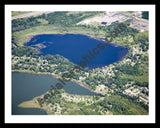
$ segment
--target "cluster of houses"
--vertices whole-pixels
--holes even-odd
[[[71,95],[64,93],[63,92],[62,96],[65,100],[65,101],[78,103],[80,102],[87,103],[85,104],[90,105],[94,102],[93,97],[85,96],[75,95]]]
[[[124,90],[123,93],[123,94],[128,95],[132,97],[135,96],[133,97],[138,97],[138,102],[143,102],[148,105],[149,105],[149,97],[142,92],[142,90],[148,91],[150,90],[146,87],[140,87],[138,88],[134,86],[131,85],[133,84],[127,84],[123,86],[128,88]]]
[[[39,59],[31,57],[26,57],[24,56],[20,57],[12,55],[12,70],[13,70],[15,69],[16,71],[15,66],[18,66],[18,71],[19,69],[24,70],[31,70],[35,71],[35,70],[39,71],[53,69],[57,66],[56,64],[52,64],[48,65],[48,61],[45,59],[43,60],[39,58]]]

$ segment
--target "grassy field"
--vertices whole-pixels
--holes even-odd
[[[149,78],[148,74],[142,75],[143,76],[138,76],[126,74],[123,74],[120,76],[123,80],[123,78],[128,79],[130,79],[134,81],[139,81],[148,82],[148,76]]]
[[[16,16],[28,13],[32,12],[30,11],[12,11],[12,16]]]
[[[23,30],[19,31],[13,33],[13,36],[16,37],[16,41],[19,46],[23,46],[23,44],[27,42],[34,36],[40,34],[62,34],[69,33],[80,34],[84,34],[89,35],[93,37],[98,37],[103,38],[105,37],[105,33],[102,31],[98,32],[100,33],[95,32],[91,29],[79,27],[78,26],[76,27],[59,27],[52,25],[43,25],[39,26],[33,27]]]

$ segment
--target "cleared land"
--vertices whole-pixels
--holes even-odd
[[[27,13],[20,15],[14,16],[13,15],[12,20],[20,18],[24,18],[32,16],[37,16],[43,14],[47,14],[55,11],[34,11],[32,12]]]
[[[97,15],[91,18],[88,18],[76,24],[80,25],[79,24],[93,25],[97,26],[95,25],[108,25],[106,26],[116,23],[120,23],[130,19],[132,19],[132,21],[130,25],[130,27],[136,28],[137,29],[141,31],[141,32],[146,31],[148,31],[148,21],[137,16],[134,16],[137,14],[133,13],[133,14],[121,12],[117,12],[111,11],[113,12],[105,12],[107,13]],[[103,24],[104,23],[106,24]]]
[[[29,101],[25,101],[18,105],[19,107],[26,108],[40,108],[39,104],[35,103],[35,101],[31,100]]]

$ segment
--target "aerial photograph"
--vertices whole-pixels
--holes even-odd
[[[104,11],[11,11],[11,74],[12,78],[11,83],[11,114],[14,115],[107,115],[149,115],[149,32],[149,11],[109,11]]]

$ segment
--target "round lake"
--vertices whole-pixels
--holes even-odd
[[[49,54],[54,55],[58,54],[68,59],[75,64],[78,64],[83,61],[84,62],[85,60],[86,64],[86,68],[87,66],[90,70],[91,69],[99,67],[100,68],[118,61],[122,60],[122,59],[128,52],[129,51],[125,48],[121,46],[113,45],[115,44],[109,43],[108,43],[107,47],[106,44],[107,42],[97,39],[92,38],[88,36],[80,34],[44,34],[40,35],[37,35],[32,38],[29,42],[24,45],[29,46],[36,48],[40,53],[37,55],[45,55]],[[106,46],[102,49],[102,45]],[[100,46],[98,47],[99,44],[101,44],[101,49]]]

